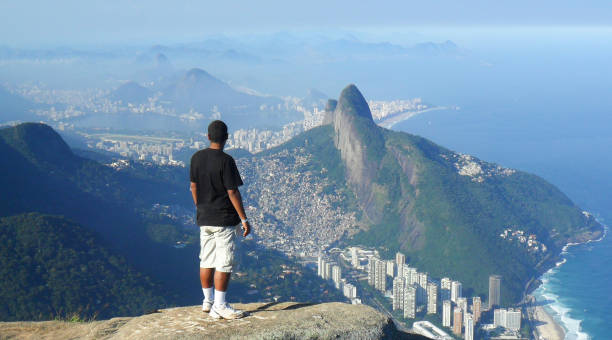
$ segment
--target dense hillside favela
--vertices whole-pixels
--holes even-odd
[[[369,105],[354,84],[344,88],[338,100],[329,100],[323,108],[310,107],[312,122],[273,137],[281,140],[266,146],[260,143],[253,153],[233,151],[246,184],[242,191],[254,229],[253,239],[243,243],[234,294],[242,301],[270,300],[349,301],[370,305],[388,314],[399,326],[435,338],[464,337],[468,339],[505,335],[510,338],[530,335],[529,325],[524,320],[530,291],[537,285],[537,277],[556,262],[565,244],[599,238],[604,230],[590,214],[579,209],[558,189],[536,176],[451,151],[420,137],[384,129],[394,122],[390,119],[405,111],[426,109],[420,101],[396,103],[397,107],[371,102],[372,106],[387,107],[387,114],[372,115]],[[194,303],[200,299],[196,288],[193,294],[181,294],[198,284],[194,270],[197,256],[196,228],[190,220],[191,208],[184,181],[188,178],[184,166],[142,165],[124,158],[70,149],[54,130],[43,124],[24,124],[1,129],[3,188],[2,216],[14,216],[3,220],[3,237],[30,262],[17,263],[9,254],[3,254],[5,275],[2,299],[14,299],[20,284],[43,292],[51,281],[58,297],[72,287],[60,284],[62,280],[84,281],[87,275],[68,272],[59,252],[57,263],[42,266],[38,257],[27,254],[30,245],[41,241],[20,239],[27,227],[35,226],[81,252],[82,244],[97,244],[95,252],[114,254],[110,262],[96,263],[91,258],[77,262],[82,273],[96,266],[115,273],[130,273],[117,289],[134,290],[134,278],[143,278],[149,283],[137,292],[148,304],[114,309],[105,296],[79,296],[68,307],[61,298],[50,301],[59,314],[84,312],[92,316],[96,304],[109,306],[102,315],[106,317],[123,313],[140,314],[152,306]],[[204,71],[192,70],[176,83],[165,88],[166,103],[186,95],[187,88],[212,86],[229,98],[235,94]],[[131,84],[106,98],[116,100],[122,91],[136,97],[147,97],[151,94]],[[77,240],[67,240],[61,228],[84,228],[94,231]],[[52,309],[39,316],[9,309],[3,319],[48,318]],[[24,267],[38,266],[35,280],[17,273]],[[237,96],[248,105],[268,105],[259,98]],[[235,143],[250,139],[248,129],[243,135],[234,133]],[[66,216],[70,221],[45,215],[26,215],[31,212]],[[23,298],[26,305],[36,298],[35,294]],[[208,101],[191,104],[208,109]],[[87,158],[109,159],[102,164]],[[148,262],[160,263],[153,270]]]

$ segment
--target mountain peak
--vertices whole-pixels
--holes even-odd
[[[0,129],[0,137],[9,145],[20,152],[27,158],[36,162],[41,161],[55,164],[63,162],[66,159],[74,156],[70,148],[56,131],[48,125],[40,123],[24,123],[16,126]]]
[[[374,123],[372,115],[368,105],[365,99],[361,93],[358,89],[354,84],[350,84],[342,90],[338,102],[336,110],[340,110],[346,114],[365,118],[373,123]]]
[[[195,79],[210,78],[214,78],[214,77],[204,70],[199,68],[192,68],[186,73],[185,78],[188,79]]]

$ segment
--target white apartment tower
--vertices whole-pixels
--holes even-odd
[[[351,254],[351,261],[352,265],[354,268],[358,268],[359,266],[360,265],[356,247],[352,247],[350,248]]]
[[[417,289],[417,285],[406,285],[404,291],[404,318],[416,318],[416,307]]]
[[[332,268],[332,279],[335,284],[336,288],[339,289],[341,284],[342,274],[341,267],[337,265],[333,265]]]
[[[392,277],[394,277],[395,269],[395,263],[392,261],[386,261],[386,275]]]
[[[386,261],[381,260],[377,259],[375,267],[376,267],[375,272],[376,272],[375,279],[375,288],[379,290],[384,293],[386,289]]]
[[[417,303],[420,304],[426,304],[427,302],[427,292],[428,274],[426,273],[419,273],[419,277],[418,288],[419,288],[418,295]]]
[[[405,281],[403,277],[395,277],[393,281],[393,307],[392,305],[393,310],[403,310],[404,306],[404,291]]]
[[[373,255],[368,258],[367,270],[368,274],[368,284],[372,286],[375,286],[376,280],[375,282],[376,272],[376,259]]]
[[[328,262],[325,262],[324,265],[324,269],[323,278],[327,280],[331,279],[331,272],[332,264]]]
[[[452,281],[451,286],[451,301],[457,303],[457,299],[460,297],[462,297],[462,284],[458,281]]]
[[[317,274],[320,278],[321,277],[323,276],[324,262],[323,258],[320,254],[317,259]]]
[[[441,279],[440,299],[443,301],[446,300],[450,300],[451,296],[451,287],[452,281],[451,279],[446,277]]]
[[[436,314],[437,312],[437,295],[438,297],[437,291],[438,289],[437,284],[431,282],[427,284],[427,314]]]
[[[450,300],[445,300],[443,301],[442,320],[442,325],[445,327],[451,327],[451,322],[452,304]]]
[[[468,313],[466,313],[464,319],[465,319],[465,323],[464,328],[465,328],[464,335],[464,339],[467,340],[474,340],[474,323],[472,315]]]
[[[521,327],[521,313],[520,309],[508,309],[507,313],[506,314],[506,328],[515,331],[519,331]]]

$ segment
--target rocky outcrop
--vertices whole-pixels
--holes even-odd
[[[333,122],[333,114],[337,106],[337,100],[331,99],[329,99],[326,104],[324,111],[324,116],[322,124],[325,125],[332,124]]]
[[[137,317],[114,318],[109,320],[88,322],[69,322],[57,321],[35,322],[8,322],[0,323],[0,339],[171,339],[426,339],[421,336],[398,331],[388,317],[365,305],[351,305],[343,303],[329,303],[312,305],[295,303],[253,303],[242,305],[238,304],[234,306],[248,312],[247,317],[236,320],[214,320],[200,310],[200,306],[182,307],[159,310],[149,314]]]
[[[373,187],[373,182],[376,178],[382,156],[385,152],[385,144],[381,129],[374,122],[368,104],[356,86],[351,84],[342,91],[333,114],[333,125],[335,133],[334,140],[336,146],[339,150],[346,169],[347,179],[359,200],[368,218],[372,221],[379,221],[383,212],[383,208],[379,202],[375,202],[377,188]]]

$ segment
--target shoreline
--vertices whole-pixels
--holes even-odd
[[[566,331],[546,310],[543,306],[537,305],[537,300],[534,296],[535,305],[531,307],[528,307],[528,317],[532,325],[535,326],[533,330],[536,335],[537,333],[536,340],[564,340],[566,335]]]
[[[538,277],[540,284],[532,291],[531,295],[534,301],[531,306],[527,307],[529,321],[535,326],[533,332],[537,335],[536,339],[544,339],[551,340],[555,339],[564,340],[568,331],[562,320],[556,320],[554,316],[555,315],[562,319],[563,315],[558,315],[552,307],[553,312],[548,312],[544,306],[537,305],[537,298],[532,294],[538,289],[546,283],[541,280],[546,275],[552,274],[552,271],[560,267],[567,262],[567,258],[562,255],[567,254],[569,248],[574,246],[585,245],[591,243],[599,242],[605,239],[608,233],[608,226],[602,224],[604,229],[602,234],[599,238],[587,240],[584,242],[571,242],[566,244],[559,255],[561,261],[557,261],[554,266]],[[547,297],[540,297],[545,300]],[[558,301],[554,300],[553,304]]]

